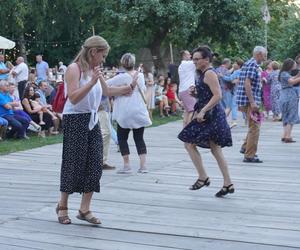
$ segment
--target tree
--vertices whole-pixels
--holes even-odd
[[[116,34],[121,37],[124,43],[132,43],[139,47],[148,47],[151,51],[155,66],[158,69],[166,69],[166,65],[162,59],[161,48],[163,44],[168,44],[169,41],[174,41],[180,44],[185,44],[188,37],[197,27],[198,14],[195,10],[195,1],[189,0],[167,0],[163,1],[157,0],[151,0],[127,1],[125,0],[121,1],[115,0],[110,2],[105,14],[108,19],[118,23],[118,28]]]

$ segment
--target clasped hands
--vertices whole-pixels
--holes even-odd
[[[105,83],[105,79],[103,74],[102,69],[100,66],[96,66],[93,70],[92,79],[91,81],[94,86],[97,83],[98,79],[103,82],[104,81]],[[130,88],[128,88],[128,93],[127,91],[126,95],[131,95],[138,82],[137,83],[138,77],[139,72],[137,70],[132,77],[133,79],[130,85],[129,84]],[[124,84],[123,86],[128,86],[128,84]]]

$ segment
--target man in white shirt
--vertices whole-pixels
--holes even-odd
[[[24,62],[24,58],[22,57],[18,57],[16,61],[17,66],[14,68],[12,73],[15,78],[15,82],[16,82],[18,86],[18,90],[20,99],[22,99],[25,88],[27,84],[29,75],[29,71],[28,67]]]
[[[59,74],[64,75],[67,69],[67,66],[62,63],[64,62],[59,62]]]
[[[195,85],[195,71],[196,69],[194,64],[192,60],[191,59],[191,55],[189,51],[185,50],[180,52],[182,60],[180,65],[179,66],[178,70],[179,80],[179,97],[181,100],[183,104],[184,108],[184,126],[185,126],[191,121],[195,103],[196,103],[196,99],[190,95],[190,91],[189,88],[193,85]]]

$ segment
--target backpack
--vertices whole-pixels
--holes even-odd
[[[60,83],[57,88],[57,92],[53,101],[52,108],[54,112],[61,113],[63,112],[64,106],[67,99],[67,97],[65,97],[64,88],[64,83]]]

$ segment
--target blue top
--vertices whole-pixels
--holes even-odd
[[[247,78],[251,80],[251,84],[252,94],[255,102],[259,107],[261,103],[261,74],[259,66],[254,58],[252,58],[246,62],[241,69],[240,75],[239,80],[240,78],[239,84],[237,90],[237,102],[238,106],[247,106],[249,103],[248,97],[247,97],[245,89],[245,81]]]
[[[3,106],[6,104],[13,101],[8,92],[6,93],[4,93],[0,92],[0,115],[1,117],[7,115],[12,115],[14,114],[12,109],[7,109]]]
[[[0,80],[4,80],[8,79],[9,74],[7,73],[3,73],[5,74],[0,74]],[[4,63],[2,62],[0,62],[0,69],[3,70],[3,69],[7,70],[8,69]]]
[[[37,79],[42,80],[47,80],[47,71],[49,67],[48,63],[44,61],[40,61],[42,62],[36,64],[36,69]]]
[[[281,84],[282,89],[288,88],[292,88],[292,85],[289,85],[288,81],[291,77],[290,73],[286,71],[282,71],[284,72],[281,72],[279,80]]]
[[[223,80],[231,82],[232,81],[239,78],[241,70],[242,69],[237,69],[239,70],[235,70],[232,74],[228,75],[224,75],[223,78]]]
[[[215,69],[215,72],[219,74],[222,74],[223,76],[228,74],[229,70],[225,67],[221,65],[220,67],[219,65],[219,67]],[[225,84],[226,86],[225,81],[227,80],[223,79],[225,78],[219,77],[219,80],[222,91],[224,91],[226,89]]]
[[[109,98],[106,96],[102,95],[100,106],[102,106],[104,110],[105,111],[109,113],[110,111]]]
[[[38,93],[40,97],[39,97],[41,102],[43,105],[47,105],[47,102],[45,94],[41,89],[36,90],[36,93]]]

